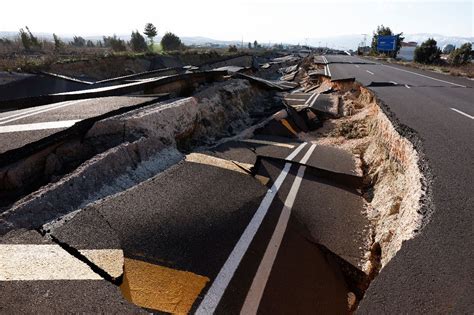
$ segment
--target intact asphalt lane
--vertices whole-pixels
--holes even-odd
[[[405,134],[421,152],[422,166],[428,163],[429,169],[424,168],[425,175],[432,180],[429,184],[432,195],[431,202],[424,205],[423,211],[432,212],[431,218],[420,234],[413,239],[405,242],[399,252],[372,283],[359,307],[359,313],[444,313],[448,312],[461,313],[471,313],[474,300],[472,293],[474,289],[473,251],[474,241],[473,217],[474,201],[471,188],[474,187],[473,141],[474,129],[474,96],[473,81],[466,79],[398,66],[388,65],[341,64],[339,56],[327,56],[334,78],[340,79],[349,75],[364,84],[395,81],[398,86],[369,86],[390,110],[389,116],[397,124],[411,128],[416,134]],[[344,56],[345,59],[360,60],[359,58]],[[406,128],[400,128],[402,134]]]
[[[72,126],[77,122],[84,119],[97,116],[120,108],[132,106],[151,101],[155,97],[134,97],[124,96],[122,97],[107,97],[101,98],[62,102],[25,109],[5,112],[0,113],[0,153],[17,148],[41,139]]]

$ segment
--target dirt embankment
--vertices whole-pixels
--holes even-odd
[[[342,113],[342,118],[325,121],[324,127],[316,133],[316,142],[332,145],[351,151],[356,157],[360,173],[364,176],[367,187],[364,193],[366,204],[365,214],[371,222],[371,232],[372,243],[366,257],[365,271],[370,274],[375,274],[393,258],[401,247],[403,242],[416,236],[422,227],[423,216],[420,212],[421,205],[420,201],[425,193],[423,188],[424,178],[419,168],[419,157],[411,142],[399,134],[382,110],[376,98],[372,92],[356,83],[326,83],[338,90],[341,98],[340,109]]]
[[[158,69],[167,68],[182,67],[188,65],[200,66],[214,63],[216,67],[227,65],[226,60],[233,59],[232,65],[250,66],[252,63],[252,56],[242,55],[222,55],[215,53],[182,53],[173,55],[141,55],[135,56],[113,55],[105,57],[92,57],[74,60],[64,60],[53,63],[43,70],[50,72],[77,78],[84,78],[92,80],[101,80]]]
[[[0,169],[0,187],[13,192],[18,188],[28,189],[39,178],[49,183],[14,203],[0,215],[0,235],[14,228],[34,228],[57,217],[71,212],[93,201],[126,189],[152,176],[182,159],[183,155],[177,150],[190,150],[195,146],[211,144],[221,138],[235,135],[255,122],[249,114],[251,112],[262,112],[273,105],[269,100],[272,93],[253,86],[246,80],[233,79],[209,86],[204,86],[192,97],[177,99],[167,103],[156,103],[133,111],[96,122],[87,132],[70,141],[52,145],[24,159]]]

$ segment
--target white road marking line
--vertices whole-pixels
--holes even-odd
[[[368,70],[365,71],[369,73],[372,75],[374,75],[374,73]]]
[[[409,89],[410,89],[409,85],[407,84],[405,84],[405,87]]]
[[[82,102],[86,101],[84,100],[80,100],[76,101],[73,101],[65,103],[63,103],[60,105],[43,109],[17,117],[4,121],[0,122],[0,125],[25,118],[42,113],[72,105]]]
[[[329,77],[332,77],[330,69],[329,64],[327,64],[327,69]]]
[[[318,98],[320,94],[319,92],[308,104],[304,104],[311,107],[315,103]]]
[[[419,76],[431,79],[437,81],[447,83],[452,85],[461,87],[466,88],[466,86],[458,84],[443,80],[432,77],[414,72],[402,69],[401,69],[394,67],[386,65],[384,65],[384,66],[397,70],[413,74]]]
[[[0,126],[0,133],[6,133],[26,131],[42,130],[49,129],[68,128],[81,120],[68,120],[66,121],[60,121],[46,122],[26,124]]]
[[[290,155],[286,157],[286,160],[290,160],[289,161],[293,160],[300,151],[305,147],[307,143],[305,142],[303,143],[301,143]]]
[[[395,85],[398,85],[398,83],[394,81],[391,81],[389,82]]]
[[[306,101],[304,104],[305,106],[309,106],[314,103],[315,100],[319,97],[319,93],[316,93],[316,92],[312,94],[311,95]]]
[[[474,119],[474,116],[472,116],[459,110],[454,108],[449,108],[452,110],[471,119]]]
[[[274,146],[290,148],[290,149],[294,148],[294,145],[283,143],[276,142],[272,141],[263,140],[253,139],[244,139],[246,140],[241,140],[241,142],[252,143],[259,144],[270,145]]]
[[[58,106],[58,103],[54,103],[56,104],[47,105],[30,109],[24,110],[17,110],[13,111],[16,112],[20,111],[20,112],[15,114],[3,117],[0,118],[0,122],[4,120],[7,120],[12,118],[15,117],[38,111],[43,109]]]
[[[58,280],[103,280],[103,278],[93,271],[89,266],[68,253],[58,245],[40,244],[32,245],[34,244],[4,244],[0,246],[0,281],[17,281]],[[96,261],[100,261],[105,271],[110,265],[112,273],[120,275],[123,264],[123,250],[113,249],[91,250],[79,250],[83,255]],[[116,258],[122,257],[122,262]]]
[[[325,76],[327,76],[327,72],[326,65],[324,67],[324,72]]]
[[[302,102],[306,101],[304,99],[294,98],[285,98],[286,101],[304,101]]]
[[[205,315],[214,313],[216,308],[220,301],[228,285],[248,248],[261,224],[272,202],[288,173],[291,167],[291,163],[286,163],[282,171],[271,188],[267,192],[260,205],[246,228],[221,269],[212,284],[195,313]],[[302,143],[285,159],[291,160],[302,150],[306,143]]]
[[[259,266],[251,285],[242,308],[239,314],[256,314],[274,263],[276,258],[290,218],[293,205],[300,187],[307,166],[300,166],[296,177],[291,187],[285,202],[277,224]],[[301,161],[302,164],[305,164],[313,152],[317,144],[313,144],[307,152]]]
[[[355,67],[360,68],[360,66],[359,65],[355,65]]]

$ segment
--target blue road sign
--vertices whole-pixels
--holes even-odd
[[[380,51],[392,51],[396,50],[397,36],[383,36],[379,35],[378,37],[377,35],[377,50]]]

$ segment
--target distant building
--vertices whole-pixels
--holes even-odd
[[[401,45],[403,47],[416,47],[418,45],[417,42],[409,41],[411,42],[402,42]]]

